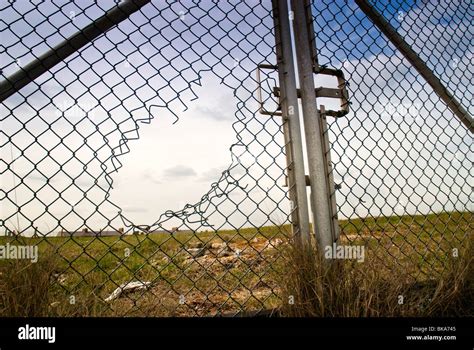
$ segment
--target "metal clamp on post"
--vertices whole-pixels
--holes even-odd
[[[349,96],[347,88],[348,84],[345,78],[343,71],[322,66],[317,66],[319,67],[314,67],[314,73],[328,75],[336,77],[338,82],[338,89],[333,89],[325,88],[321,87],[316,89],[316,97],[340,98],[341,104],[341,110],[337,111],[329,110],[325,111],[325,116],[331,116],[337,118],[345,116],[349,113],[349,104],[350,106]]]
[[[261,78],[261,71],[264,69],[278,71],[278,67],[277,65],[265,64],[260,64],[258,65],[257,66],[256,74],[257,86],[258,84],[257,91],[257,95],[259,106],[259,113],[265,115],[278,116],[282,116],[281,109],[281,104],[279,101],[277,111],[273,112],[267,111],[264,107],[264,103],[262,95]]]
[[[319,70],[314,72],[317,74],[322,74],[329,75],[337,77],[338,81],[338,88],[331,88],[321,87],[315,88],[315,98],[335,98],[340,99],[341,103],[341,110],[338,111],[328,110],[325,113],[326,116],[330,116],[338,118],[347,115],[349,111],[349,107],[350,103],[348,99],[347,83],[345,80],[342,70],[337,70],[324,67],[319,67]],[[279,87],[274,87],[273,93],[275,97],[280,97],[280,91]],[[297,89],[297,94],[298,98],[301,98],[301,93],[300,89]]]
[[[314,73],[335,76],[338,80],[338,88],[331,88],[321,87],[315,88],[315,98],[331,98],[340,99],[341,103],[341,110],[336,111],[332,110],[326,110],[325,115],[337,118],[342,117],[348,114],[350,105],[347,88],[348,84],[345,79],[343,71],[329,68],[322,66],[314,67]],[[268,64],[258,64],[256,72],[256,78],[258,86],[257,91],[259,107],[259,113],[265,115],[278,116],[282,116],[281,109],[281,101],[279,101],[277,111],[271,112],[265,109],[262,94],[262,88],[261,71],[264,69],[277,71],[279,66]],[[281,99],[280,87],[276,86],[273,89],[273,95],[278,98]],[[297,88],[297,97],[301,99],[301,90]]]

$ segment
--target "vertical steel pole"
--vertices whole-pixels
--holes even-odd
[[[280,101],[281,105],[287,157],[288,179],[288,186],[290,195],[290,199],[293,203],[292,214],[292,220],[298,219],[298,225],[292,226],[300,231],[294,232],[297,243],[309,244],[310,240],[309,215],[304,166],[304,158],[299,113],[296,81],[291,38],[291,30],[289,20],[289,13],[287,0],[272,0],[275,34],[277,62],[280,85]]]
[[[335,188],[333,169],[332,168],[331,153],[325,109],[325,105],[320,105],[320,118],[318,118],[320,125],[321,137],[323,148],[323,153],[325,157],[325,162],[327,165],[325,168],[326,172],[325,177],[328,183],[329,195],[329,199],[331,206],[331,215],[333,223],[331,227],[333,242],[338,241],[340,234],[339,225],[337,215],[337,208]],[[314,29],[312,12],[311,7],[311,0],[305,0],[306,27],[308,34],[312,56],[313,68],[313,72],[320,72],[321,67],[319,65],[316,41],[316,37]],[[337,78],[339,88],[344,88],[345,81],[342,77],[338,75]],[[345,96],[345,100],[348,101],[348,96]]]
[[[320,250],[322,253],[327,246],[332,246],[333,240],[332,235],[332,226],[331,205],[328,199],[330,195],[327,181],[325,168],[327,165],[325,161],[324,149],[321,137],[321,132],[319,119],[320,115],[317,108],[313,72],[313,59],[310,39],[307,27],[307,20],[305,2],[300,0],[292,0],[292,9],[294,13],[294,29],[295,43],[298,66],[298,70],[301,93],[302,107],[306,141],[311,192],[311,198],[313,213],[313,226]]]
[[[331,152],[329,140],[328,129],[325,112],[325,106],[320,104],[320,116],[319,121],[320,123],[321,137],[323,141],[323,152],[325,157],[325,161],[327,165],[325,177],[328,183],[329,195],[328,199],[331,205],[332,228],[332,239],[334,243],[339,239],[340,233],[338,220],[337,215],[337,208],[335,188],[334,177],[331,158]]]

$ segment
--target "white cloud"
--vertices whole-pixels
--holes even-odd
[[[163,171],[163,175],[166,179],[171,180],[172,180],[189,177],[193,177],[197,176],[197,175],[196,171],[192,168],[188,166],[184,165],[176,165],[176,166],[166,169]]]

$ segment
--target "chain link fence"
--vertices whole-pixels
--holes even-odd
[[[407,268],[414,278],[432,276],[443,269],[445,258],[462,245],[472,231],[472,134],[446,105],[403,55],[370,20],[355,2],[313,1],[312,11],[321,63],[342,69],[350,83],[351,112],[346,118],[329,121],[329,136],[334,167],[335,182],[341,184],[341,189],[336,193],[339,217],[362,217],[362,225],[342,224],[343,239],[350,241],[374,241],[372,253],[380,255],[380,263],[389,267],[395,262]],[[473,110],[472,101],[472,4],[464,1],[449,2],[411,1],[370,1],[371,5],[389,22],[471,115]]]
[[[91,300],[99,300],[106,315],[180,315],[201,316],[278,308],[282,301],[278,282],[285,274],[284,247],[292,237],[293,211],[287,184],[287,142],[275,87],[279,86],[272,1],[19,1],[0,1],[1,69],[0,190],[2,243],[37,245],[40,257],[50,255],[58,258],[51,289],[57,303],[51,308],[67,303],[84,315]],[[309,5],[319,66],[343,71],[351,103],[349,113],[339,118],[326,117],[334,187],[341,244],[365,245],[387,271],[401,264],[415,281],[442,273],[446,256],[461,248],[472,229],[472,134],[409,62],[353,1],[313,0]],[[182,203],[178,210],[155,211],[159,197],[148,203],[150,211],[146,222],[135,220],[132,207],[118,203],[115,179],[140,142],[140,135],[155,122],[166,127],[185,123],[183,116],[199,111],[217,119],[231,121],[233,135],[227,169],[213,169],[213,178],[200,200]],[[472,115],[472,6],[471,2],[373,1],[369,3],[390,23],[466,110]],[[142,157],[143,161],[133,171],[146,173],[148,163],[159,163],[156,148],[171,157],[179,150],[157,140]],[[200,103],[213,92],[205,86],[210,83],[230,92],[232,102]],[[315,74],[315,86],[338,87],[334,77]],[[333,98],[317,98],[331,110],[340,108]],[[166,180],[155,175],[149,185],[135,183],[136,189]],[[175,168],[177,177],[189,168]],[[191,159],[196,149],[186,150]]]

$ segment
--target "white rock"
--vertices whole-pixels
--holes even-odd
[[[211,249],[223,249],[227,248],[227,243],[223,242],[224,243],[218,243],[216,242],[211,244]]]
[[[283,241],[281,239],[277,238],[275,239],[273,239],[269,241],[269,244],[273,247],[277,247],[283,243]]]
[[[128,292],[147,289],[151,284],[151,282],[147,282],[135,281],[133,282],[125,283],[121,285],[117,288],[114,291],[110,296],[105,299],[106,302],[109,302],[121,296],[123,293]]]

